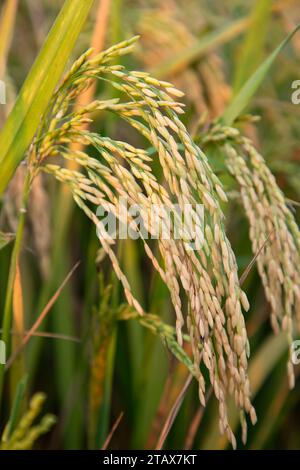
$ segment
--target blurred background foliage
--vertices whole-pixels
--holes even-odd
[[[13,289],[17,293],[13,308],[24,311],[24,329],[28,330],[76,262],[81,264],[66,285],[39,329],[40,337],[34,334],[10,370],[1,411],[1,430],[10,418],[23,375],[28,375],[26,390],[18,402],[19,413],[24,412],[30,397],[40,389],[47,394],[46,409],[57,416],[57,425],[37,443],[36,447],[49,449],[118,448],[164,448],[224,449],[229,444],[218,432],[218,413],[215,400],[208,395],[205,411],[199,405],[196,382],[190,382],[188,368],[174,358],[163,343],[157,329],[141,324],[127,309],[122,292],[109,263],[102,255],[94,228],[72,202],[70,194],[55,181],[38,178],[32,190],[20,263],[20,275]],[[101,49],[136,34],[141,35],[135,54],[121,59],[132,69],[151,71],[154,76],[171,81],[185,93],[186,112],[182,118],[188,129],[196,138],[202,135],[214,119],[221,115],[229,102],[261,62],[300,21],[300,6],[298,0],[163,0],[96,0],[69,63],[91,45]],[[285,368],[287,346],[283,336],[274,337],[269,322],[269,310],[255,266],[243,284],[252,305],[246,320],[251,346],[250,375],[258,421],[255,427],[250,427],[246,449],[300,448],[300,382],[296,381],[295,389],[289,392]],[[257,123],[246,119],[239,124],[263,154],[295,212],[299,217],[300,169],[300,106],[291,102],[291,83],[300,77],[300,34],[296,34],[278,58],[247,110],[261,118]],[[1,77],[7,83],[7,106],[0,106],[0,123],[1,127],[64,0],[22,0],[11,2],[1,1],[3,15],[6,2],[15,5],[0,27]],[[118,250],[122,266],[138,299],[149,312],[171,326],[175,320],[167,288],[151,268],[138,242],[127,240],[119,243]],[[237,257],[240,274],[252,260],[247,223],[233,181],[224,175],[218,152],[212,145],[205,150],[231,198],[226,208],[227,232]],[[1,202],[0,231],[13,234],[16,230],[23,176],[21,165]],[[140,145],[139,137],[124,123],[98,114],[92,125],[95,132]],[[0,307],[2,313],[12,246],[9,239],[0,245]],[[101,97],[111,97],[112,92],[100,83],[91,93]],[[238,436],[238,419],[233,413],[231,419]],[[115,430],[108,443],[107,437],[117,419]]]

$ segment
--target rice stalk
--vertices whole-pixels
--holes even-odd
[[[7,58],[12,39],[15,21],[18,4],[18,0],[6,0],[3,4],[1,8],[0,27],[0,79],[3,79],[5,75]]]

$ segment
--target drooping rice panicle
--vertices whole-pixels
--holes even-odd
[[[276,334],[281,329],[286,332],[289,346],[291,346],[295,325],[300,332],[300,232],[293,215],[286,202],[284,195],[278,186],[262,155],[256,150],[250,139],[243,136],[237,129],[224,127],[217,125],[206,138],[207,141],[223,142],[226,156],[226,162],[229,170],[239,184],[242,200],[250,226],[250,236],[254,255],[258,252],[257,263],[259,273],[262,280],[266,296],[271,306],[271,324]],[[287,367],[290,388],[293,388],[295,379],[292,361],[292,351],[290,347],[290,356]]]
[[[254,409],[250,401],[250,388],[247,373],[247,361],[249,346],[243,313],[249,307],[246,295],[240,288],[235,257],[225,232],[220,202],[227,199],[221,184],[211,168],[205,155],[194,142],[178,117],[183,111],[181,103],[176,100],[183,95],[169,83],[160,81],[143,72],[131,72],[110,62],[131,49],[135,39],[118,44],[89,60],[89,51],[76,61],[56,92],[44,117],[29,156],[29,162],[33,176],[41,171],[52,174],[60,181],[69,185],[76,202],[97,227],[97,234],[123,287],[127,302],[143,316],[145,311],[133,294],[129,283],[120,266],[114,250],[115,240],[106,233],[101,221],[94,212],[93,206],[101,206],[121,221],[128,221],[143,240],[145,251],[169,288],[176,315],[177,342],[182,345],[184,325],[188,330],[192,347],[195,374],[199,383],[199,399],[204,406],[206,385],[204,380],[202,364],[208,369],[210,381],[219,404],[220,431],[226,434],[234,447],[236,442],[227,417],[227,399],[231,393],[242,414],[241,420],[245,435],[246,422],[243,413],[249,413],[252,421],[256,420]],[[126,121],[149,142],[156,152],[151,158],[145,150],[82,129],[83,124],[90,121],[90,114],[98,110],[113,112]],[[72,102],[95,77],[108,82],[124,95],[124,100],[95,101],[79,111],[72,111]],[[129,204],[138,204],[145,230],[150,235],[156,237],[163,267],[151,250],[144,233],[120,203],[120,198],[125,198]],[[180,237],[175,237],[180,221],[177,214],[170,224],[168,209],[172,210],[175,202],[183,214],[187,205],[193,223],[185,227]],[[100,158],[93,158],[84,152],[69,150],[69,143],[80,142],[93,146]],[[70,170],[50,160],[56,157],[76,161],[80,170]],[[152,170],[152,158],[157,158],[163,171],[165,182],[159,183]],[[151,220],[151,211],[154,205],[159,207],[158,220],[162,231],[157,231],[157,220]],[[187,299],[187,313],[182,308],[182,291]],[[198,204],[203,204],[204,217],[199,216],[196,209]],[[169,237],[163,236],[166,229],[170,230]],[[196,239],[195,247],[191,245],[194,235]]]
[[[226,150],[230,170],[240,184],[242,199],[250,225],[250,235],[254,254],[264,245],[264,247],[257,260],[257,265],[265,290],[266,295],[271,307],[271,322],[274,330],[277,334],[280,329],[286,331],[290,346],[293,339],[293,319],[297,324],[299,332],[300,330],[300,233],[291,211],[287,205],[283,194],[279,188],[273,175],[267,166],[263,158],[248,139],[243,138],[241,144],[237,149],[227,145]],[[288,365],[288,374],[290,387],[294,387],[294,376],[291,356]],[[268,243],[265,242],[268,236]]]

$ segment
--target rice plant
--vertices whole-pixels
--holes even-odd
[[[286,362],[289,388],[298,391],[294,344],[300,329],[300,236],[295,214],[296,202],[287,198],[259,149],[257,117],[242,114],[275,61],[285,54],[284,46],[298,38],[297,28],[260,64],[251,41],[257,27],[271,18],[271,4],[253,7],[252,22],[245,18],[210,33],[197,46],[196,27],[177,17],[184,7],[179,0],[171,18],[158,3],[146,13],[138,1],[134,7],[141,18],[139,35],[121,41],[118,24],[123,16],[119,2],[66,1],[8,116],[4,116],[0,139],[0,190],[3,194],[0,219],[2,340],[8,357],[0,367],[0,398],[2,402],[2,449],[32,449],[44,433],[46,442],[55,422],[52,443],[59,448],[107,448],[123,426],[129,436],[119,437],[122,448],[186,448],[266,446],[269,438],[259,421],[265,395],[278,400],[286,396],[284,366]],[[253,69],[246,70],[245,62],[238,63],[233,98],[224,70],[229,59],[217,49],[245,29],[244,52],[253,58]],[[61,75],[89,11],[98,15],[91,48],[87,47]],[[9,47],[7,24],[13,32],[16,11],[7,0],[2,12],[6,28],[0,28],[0,43],[5,51],[5,66]],[[46,396],[35,391],[42,382],[51,412],[34,425]],[[230,225],[247,218],[252,251],[244,225],[238,240]],[[109,234],[101,217],[103,213],[112,215],[119,229]],[[110,16],[112,47],[102,47]],[[187,207],[190,223],[177,233]],[[43,370],[43,361],[53,361],[50,378]],[[269,317],[276,337],[270,336],[264,317]],[[130,239],[121,236],[122,226],[130,227]],[[133,28],[127,10],[124,19],[131,33]],[[157,37],[149,43],[154,18]],[[168,23],[168,35],[159,28],[159,22]],[[139,208],[139,222],[128,206]],[[276,393],[270,394],[268,380],[275,383]],[[175,54],[166,67],[163,62],[171,51]],[[183,46],[172,41],[178,35],[185,40]],[[111,434],[112,418],[121,415]],[[9,74],[9,63],[6,71],[3,65],[0,78]],[[161,435],[155,443],[156,431],[161,428]],[[218,5],[210,7],[219,15]],[[250,442],[246,432],[250,422]],[[246,250],[246,262],[240,259]],[[30,6],[33,17],[38,13]]]

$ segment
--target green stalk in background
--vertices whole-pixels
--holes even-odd
[[[238,92],[244,83],[256,69],[261,61],[264,50],[268,29],[269,21],[271,13],[272,0],[256,0],[254,4],[249,27],[248,27],[244,42],[241,47],[238,55],[238,59],[236,67],[233,87],[234,93]]]
[[[6,68],[7,56],[10,46],[13,34],[16,13],[18,2],[18,0],[6,0],[3,7],[1,11],[0,30],[0,79],[4,77]]]
[[[14,246],[11,259],[6,295],[3,319],[2,322],[2,336],[1,338],[7,346],[7,350],[9,350],[10,336],[10,332],[12,320],[12,301],[13,289],[16,272],[17,263],[21,249],[23,235],[25,222],[26,210],[25,210],[28,200],[30,188],[30,174],[28,171],[26,177],[24,184],[23,196],[20,215],[18,225]],[[0,404],[2,398],[5,366],[0,364]]]
[[[232,125],[236,118],[241,115],[241,114],[248,105],[250,100],[257,90],[266,76],[278,55],[280,54],[282,50],[286,45],[298,31],[300,29],[300,25],[298,25],[279,45],[267,58],[255,71],[242,87],[238,93],[233,99],[222,115],[221,120],[224,124],[229,126]]]

